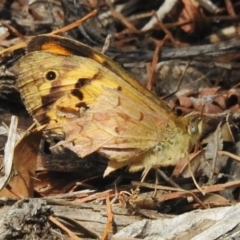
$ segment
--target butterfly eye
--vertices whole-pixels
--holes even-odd
[[[198,129],[199,131],[197,123],[190,123],[188,127],[188,132],[192,135],[196,134],[197,132],[198,134]]]
[[[56,72],[51,70],[51,71],[46,72],[45,76],[47,80],[51,81],[56,79],[57,77],[57,73]]]

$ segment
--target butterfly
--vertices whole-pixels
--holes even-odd
[[[135,80],[122,68],[109,58],[88,46],[74,40],[58,36],[40,35],[31,39],[27,45],[27,54],[18,61],[14,68],[17,78],[17,86],[27,109],[39,125],[47,124],[46,131],[60,131],[65,134],[65,139],[59,142],[55,147],[62,146],[70,149],[82,158],[94,152],[101,154],[109,159],[108,166],[104,174],[105,175],[121,167],[128,166],[130,172],[144,170],[144,176],[152,168],[157,168],[161,166],[175,165],[192,148],[199,138],[202,126],[202,120],[195,117],[177,117],[165,103]]]

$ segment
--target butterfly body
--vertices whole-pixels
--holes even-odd
[[[18,87],[27,109],[39,124],[48,124],[46,130],[60,129],[65,135],[65,139],[57,144],[69,148],[80,156],[84,157],[96,151],[110,159],[105,175],[118,168],[129,165],[129,171],[136,171],[144,169],[156,168],[160,166],[175,165],[195,143],[199,136],[199,121],[175,116],[163,102],[133,79],[120,67],[110,59],[87,46],[78,42],[61,37],[42,35],[31,40],[28,45],[28,54],[22,58],[16,66],[15,71],[18,75]]]

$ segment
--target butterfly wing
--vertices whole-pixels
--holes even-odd
[[[107,57],[87,46],[78,42],[60,37],[43,35],[33,38],[28,45],[28,54],[21,59],[15,67],[15,71],[18,75],[18,87],[27,109],[40,124],[49,124],[48,129],[54,130],[54,127],[60,128],[66,134],[66,139],[58,144],[71,149],[82,157],[97,151],[110,159],[108,172],[126,165],[131,165],[130,169],[134,171],[165,165],[175,164],[188,148],[191,137],[188,132],[187,120],[183,118],[177,118],[164,103],[153,94],[132,78],[119,66]]]
[[[128,165],[134,165],[133,172],[145,168],[149,168],[164,165],[164,161],[168,161],[167,165],[174,164],[174,161],[179,159],[178,150],[175,148],[174,156],[176,154],[175,158],[171,156],[170,161],[166,156],[165,146],[168,142],[169,137],[180,135],[180,130],[175,124],[175,122],[171,121],[167,115],[160,116],[145,104],[137,104],[133,99],[129,97],[120,90],[113,89],[106,87],[96,101],[83,117],[66,124],[61,125],[66,136],[65,140],[58,143],[55,147],[60,145],[70,149],[82,158],[96,151],[110,159],[109,165],[112,170],[107,170],[107,173],[123,166]],[[183,136],[183,140],[182,145],[184,149],[188,149],[188,136]],[[163,155],[158,155],[161,150]],[[181,156],[182,149],[179,151]]]
[[[143,102],[160,114],[170,113],[169,108],[160,100],[136,81],[131,78],[121,67],[105,56],[89,47],[76,41],[54,36],[43,35],[34,38],[30,41],[27,48],[29,53],[18,62],[15,67],[15,71],[18,75],[17,85],[26,106],[31,115],[41,124],[49,123],[50,120],[56,122],[66,122],[70,119],[80,117],[82,112],[85,112],[96,100],[99,97],[106,86],[113,89],[120,89],[128,96],[139,104]]]

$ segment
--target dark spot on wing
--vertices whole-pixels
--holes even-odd
[[[141,111],[140,114],[139,122],[140,120],[141,122],[144,118],[144,115]]]
[[[87,84],[89,80],[90,79],[84,78],[79,78],[76,84],[75,83],[75,88],[81,88]]]
[[[119,132],[119,127],[117,127],[116,126],[115,131],[118,135],[120,131]]]
[[[78,102],[75,106],[75,107],[80,108],[85,108],[86,110],[89,109],[89,108],[85,102],[80,102],[79,104]]]
[[[102,71],[98,71],[93,77],[91,80],[96,80],[100,79],[102,75],[101,72]]]
[[[56,92],[54,93],[54,92],[47,95],[41,97],[42,107],[46,109],[48,108],[48,106],[58,100],[63,94],[60,92]]]
[[[118,112],[117,115],[123,119],[127,121],[125,122],[130,121],[130,117],[127,115],[123,113]]]
[[[112,67],[109,63],[108,61],[104,61],[103,60],[102,65],[108,69],[110,69],[111,71]]]
[[[71,92],[72,95],[76,97],[80,100],[83,100],[84,97],[82,92],[78,89],[73,89]]]
[[[38,110],[40,109],[35,109],[37,110],[33,110],[32,113],[32,114],[37,120],[40,124],[45,124],[49,123],[52,119],[49,118],[46,114],[46,110],[42,109]]]
[[[122,87],[120,86],[118,86],[117,89],[118,91],[122,91]]]
[[[92,81],[97,80],[101,77],[101,73],[99,71],[91,78],[79,78],[76,84],[75,83],[75,88],[81,88],[83,87]]]

